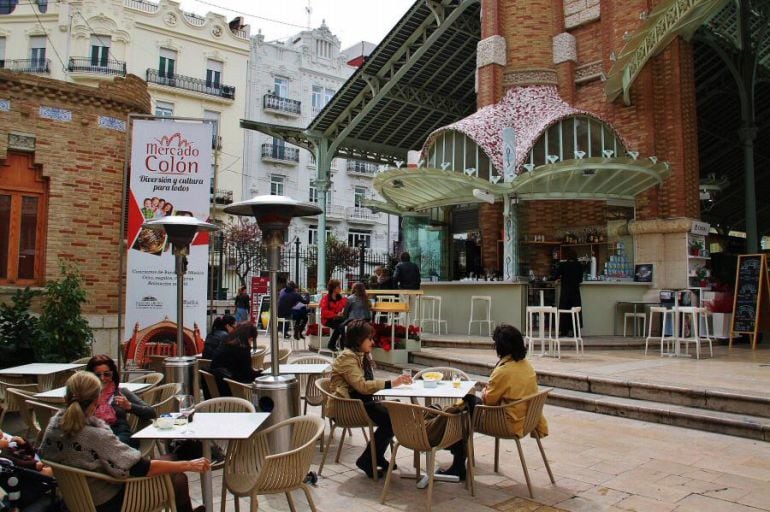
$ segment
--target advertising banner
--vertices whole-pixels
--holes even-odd
[[[176,321],[176,287],[175,260],[171,245],[163,233],[142,228],[143,221],[171,215],[188,215],[207,221],[209,213],[212,155],[212,125],[204,123],[178,122],[166,120],[138,120],[133,123],[128,208],[126,302],[124,340],[129,340],[137,323],[140,330],[168,318],[172,322]],[[208,233],[198,233],[191,244],[184,284],[184,327],[192,330],[196,325],[205,338],[207,305]]]

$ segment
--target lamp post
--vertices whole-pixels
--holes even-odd
[[[254,217],[262,233],[262,237],[268,248],[268,269],[270,273],[270,291],[271,317],[270,324],[271,374],[258,377],[253,386],[258,408],[264,412],[272,412],[265,427],[299,414],[299,387],[294,375],[279,375],[277,303],[278,299],[277,276],[280,264],[281,250],[284,243],[284,233],[294,217],[319,215],[323,210],[313,204],[300,202],[286,196],[262,195],[248,200],[232,204],[224,208],[224,212],[233,215]],[[272,439],[276,446],[289,447],[290,438],[284,435],[278,437],[274,435]]]
[[[189,254],[190,244],[197,233],[201,231],[214,231],[220,229],[214,225],[189,216],[167,216],[145,222],[141,227],[165,232],[172,245],[173,253],[175,257],[175,269],[177,284],[177,314],[176,357],[167,358],[165,362],[167,368],[177,368],[176,381],[182,383],[184,394],[192,394],[190,368],[194,365],[195,357],[185,357],[183,333],[184,307],[184,278],[187,268],[187,258]]]

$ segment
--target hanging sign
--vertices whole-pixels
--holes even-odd
[[[162,232],[141,228],[144,221],[172,215],[186,215],[205,220],[209,218],[212,154],[212,126],[206,123],[180,122],[165,120],[137,120],[133,122],[128,206],[126,298],[124,340],[129,340],[137,323],[141,329],[166,319],[176,321],[176,287],[175,260],[170,243]],[[184,284],[184,326],[192,330],[196,324],[205,338],[209,233],[198,233],[191,244]]]

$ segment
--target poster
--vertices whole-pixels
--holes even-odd
[[[175,258],[170,244],[163,233],[142,228],[143,221],[171,215],[189,215],[205,221],[209,217],[212,153],[212,125],[204,123],[177,122],[165,120],[138,120],[133,123],[128,205],[126,301],[124,340],[129,340],[137,323],[140,330],[165,319],[176,321],[176,289]],[[207,318],[208,233],[198,233],[191,244],[184,284],[184,327],[191,329],[196,325],[205,339]]]

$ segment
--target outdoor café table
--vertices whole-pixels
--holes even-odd
[[[388,317],[388,320],[391,326],[391,339],[395,339],[395,315],[397,314],[409,312],[409,304],[401,302],[376,302],[372,309],[373,312],[379,312],[386,313]]]
[[[330,369],[331,365],[327,363],[310,363],[306,364],[283,364],[279,365],[279,374],[296,374],[298,375],[303,374],[307,375],[314,374],[322,374]]]
[[[203,456],[211,460],[211,451],[210,440],[244,440],[252,436],[257,430],[269,417],[269,413],[205,413],[199,412],[194,414],[192,422],[184,426],[175,426],[165,429],[161,429],[152,424],[136,433],[131,437],[139,439],[169,440],[173,439],[202,440]],[[206,510],[210,512],[214,511],[213,504],[212,477],[210,470],[201,475],[203,486],[203,499]]]
[[[460,381],[460,387],[454,388],[451,381],[443,380],[438,382],[436,387],[426,388],[423,380],[414,380],[412,384],[399,386],[387,389],[383,389],[374,393],[374,396],[385,397],[412,398],[410,399],[423,398],[448,398],[461,399],[475,388],[476,381]],[[457,477],[434,474],[434,480],[456,482],[460,481]],[[426,474],[417,484],[419,488],[425,487],[428,482],[428,478]],[[415,475],[401,474],[402,478],[415,478]],[[415,467],[416,465],[416,459],[417,455],[415,455]]]
[[[64,400],[66,391],[66,386],[61,387],[42,392],[36,394],[34,398],[48,401],[54,401],[59,402]],[[140,392],[152,385],[150,384],[137,382],[135,383],[129,382],[127,383],[121,383],[118,387],[135,393]]]
[[[85,367],[85,364],[62,363],[31,363],[23,365],[0,370],[0,380],[3,375],[26,376],[35,376],[40,390],[47,390],[53,387],[54,380],[57,373],[79,369]]]

